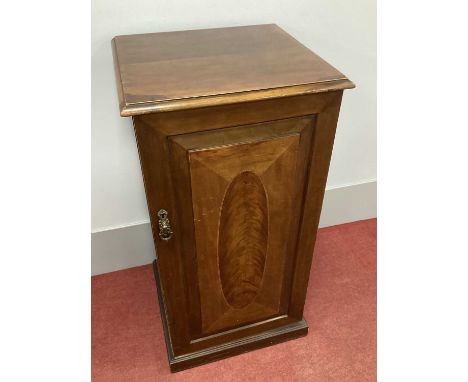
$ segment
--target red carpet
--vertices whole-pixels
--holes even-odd
[[[309,334],[302,338],[173,374],[169,370],[151,265],[96,276],[92,278],[92,382],[147,381],[331,381],[376,381],[376,219],[357,222],[320,229],[316,246],[304,315],[309,325]]]

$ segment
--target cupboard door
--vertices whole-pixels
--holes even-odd
[[[191,340],[196,341],[211,336],[222,336],[223,332],[233,332],[254,323],[258,326],[276,319],[287,317],[301,216],[315,117],[308,116],[173,136],[168,137],[171,162],[172,177],[179,225],[173,234],[181,244],[181,255],[183,264]]]

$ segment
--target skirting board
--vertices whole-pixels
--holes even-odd
[[[155,258],[155,253],[149,221],[144,223],[94,232],[91,236],[92,252],[92,275],[96,275],[147,264],[151,264]],[[369,182],[327,189],[325,194],[320,222],[320,227],[324,227],[377,217],[377,181]]]

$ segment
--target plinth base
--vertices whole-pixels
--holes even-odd
[[[161,291],[159,272],[156,259],[153,263],[153,267],[157,288],[163,327],[169,362],[171,372],[175,372],[211,362],[232,356],[272,345],[292,339],[298,338],[307,335],[308,331],[308,327],[307,322],[303,319],[297,322],[289,324],[270,330],[230,342],[222,344],[184,355],[174,356],[173,350],[171,344],[165,307]]]

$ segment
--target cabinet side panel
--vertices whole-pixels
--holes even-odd
[[[292,285],[289,314],[293,318],[300,319],[302,318],[314,248],[328,173],[331,157],[342,96],[342,91],[335,93],[335,98],[327,106],[323,111],[318,114],[312,140],[312,147],[307,185],[303,207],[303,213],[301,221],[301,227],[299,235],[296,261]]]
[[[146,196],[158,261],[164,310],[161,314],[166,316],[169,328],[170,340],[168,347],[170,351],[175,353],[182,352],[189,342],[189,336],[187,324],[188,320],[186,309],[186,298],[183,268],[181,261],[181,257],[177,255],[180,251],[176,233],[170,240],[164,241],[159,238],[158,218],[157,213],[161,208],[167,210],[173,231],[176,232],[179,225],[172,193],[172,183],[170,175],[168,146],[166,136],[158,131],[157,127],[148,125],[142,121],[140,117],[134,117],[134,126],[140,160],[143,176]]]

